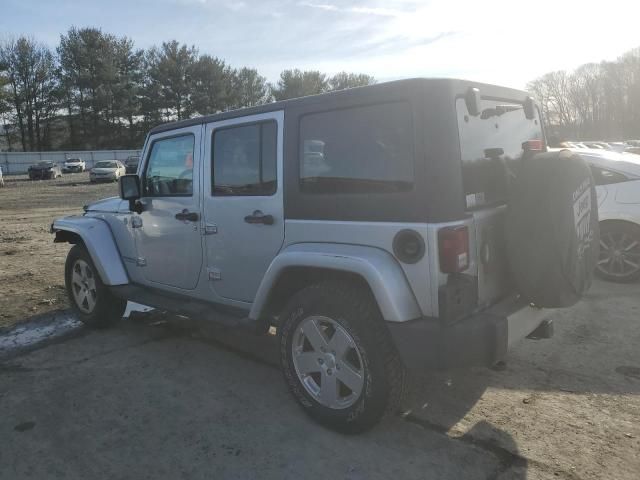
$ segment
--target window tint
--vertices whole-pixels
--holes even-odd
[[[145,174],[143,190],[145,196],[192,196],[193,167],[194,136],[189,134],[155,141],[152,146]]]
[[[605,185],[619,183],[624,182],[628,180],[626,176],[617,172],[612,171],[592,166],[591,168],[594,179],[596,185]]]
[[[317,113],[306,115],[300,120],[300,137],[299,154],[301,191],[311,193],[379,193],[407,191],[412,189],[414,178],[413,128],[411,108],[405,101]]]
[[[214,131],[213,140],[213,167],[212,190],[214,196],[261,196],[274,194],[277,188],[276,171],[277,124],[273,121],[266,122],[221,129]]]
[[[467,207],[470,208],[504,200],[506,195],[506,182],[509,168],[521,159],[523,152],[522,144],[529,140],[543,140],[540,118],[536,110],[535,118],[530,120],[526,118],[522,105],[507,103],[509,102],[482,100],[482,113],[475,117],[468,114],[464,99],[457,99],[456,104],[463,178]]]

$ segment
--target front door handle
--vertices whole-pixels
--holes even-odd
[[[273,225],[274,223],[274,217],[271,215],[267,215],[263,214],[261,210],[256,210],[250,215],[244,217],[245,222],[252,224],[256,224]]]
[[[190,212],[186,209],[185,209],[181,212],[176,214],[175,217],[177,220],[184,221],[190,221],[194,222],[199,220],[199,216],[197,212]]]

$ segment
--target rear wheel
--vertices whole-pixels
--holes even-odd
[[[297,401],[313,419],[326,426],[345,433],[357,433],[370,428],[378,422],[384,414],[398,406],[404,389],[405,371],[371,294],[362,287],[342,282],[324,282],[307,287],[293,297],[282,315],[283,322],[280,328],[280,357],[285,380]]]
[[[596,269],[596,273],[603,279],[616,282],[631,282],[640,278],[640,227],[632,224],[617,222],[615,223],[605,223],[601,224],[600,247],[600,254]]]
[[[104,328],[112,325],[119,321],[124,313],[127,302],[114,296],[102,282],[91,258],[84,246],[80,245],[74,245],[69,252],[65,266],[65,282],[69,300],[79,319],[87,325],[96,328]]]

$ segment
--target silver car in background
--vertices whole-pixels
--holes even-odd
[[[109,181],[113,182],[118,180],[122,176],[126,174],[126,168],[119,160],[115,160],[98,161],[90,172],[90,181],[93,183],[100,181]]]

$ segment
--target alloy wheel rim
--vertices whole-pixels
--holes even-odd
[[[608,232],[601,237],[600,244],[600,256],[596,267],[603,273],[610,276],[620,278],[630,277],[640,271],[640,240],[627,233]]]
[[[309,395],[323,406],[334,409],[342,409],[350,407],[360,398],[364,384],[364,364],[360,353],[353,338],[346,329],[333,319],[323,316],[311,316],[300,322],[294,331],[292,346],[292,357],[295,370],[299,380]]]
[[[94,272],[87,262],[79,258],[73,265],[71,282],[73,297],[78,308],[84,313],[90,314],[94,310],[97,300],[97,292]]]

